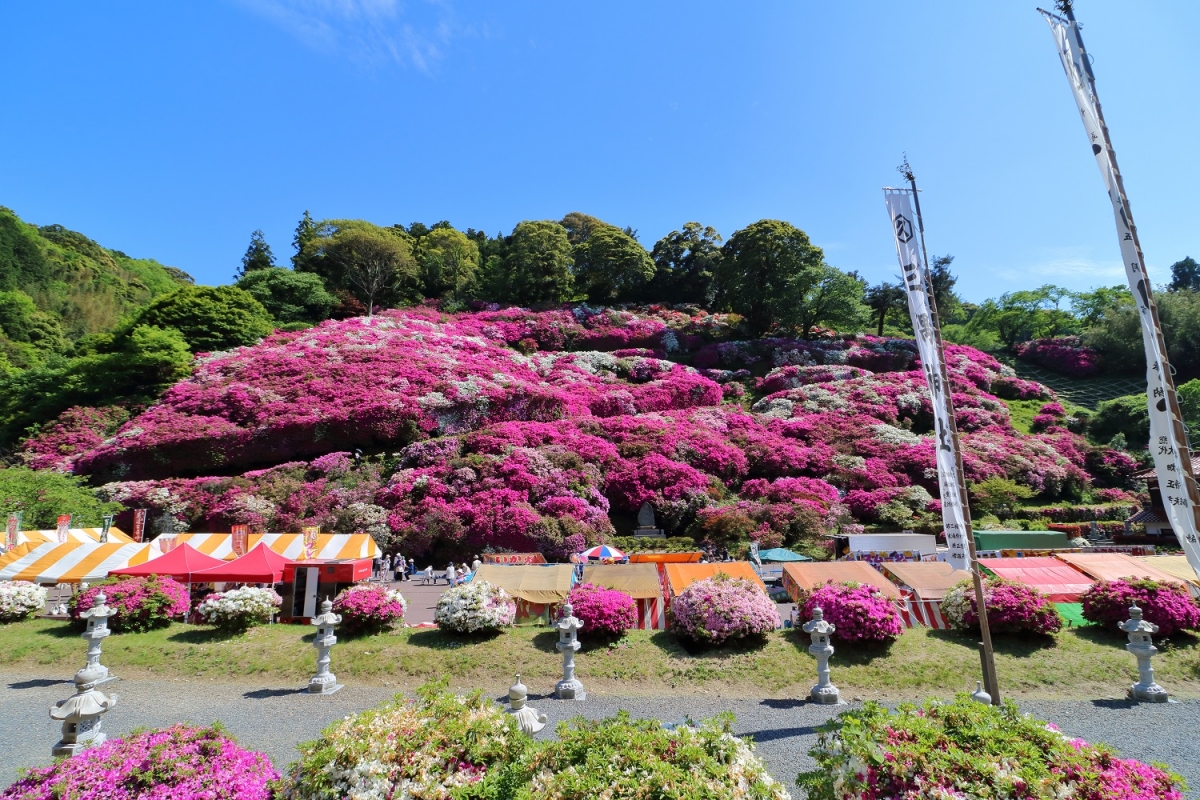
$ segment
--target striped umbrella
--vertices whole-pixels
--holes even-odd
[[[623,560],[627,557],[624,553],[617,549],[606,545],[599,545],[584,551],[581,555],[584,559],[591,560],[611,559],[612,560]]]

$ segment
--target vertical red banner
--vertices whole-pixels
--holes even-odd
[[[132,538],[134,542],[140,543],[143,541],[146,521],[147,517],[147,509],[135,509],[133,513],[133,521]]]
[[[58,542],[63,543],[67,542],[69,537],[69,532],[72,516],[68,514],[66,515],[60,515],[57,519],[57,538]]]
[[[7,520],[6,537],[6,547],[10,549],[17,546],[19,539],[21,516],[18,512],[10,515]]]
[[[302,560],[314,560],[317,556],[317,544],[320,528],[314,526],[302,528],[303,543],[302,556]]]
[[[248,545],[249,525],[235,525],[231,527],[232,547],[235,557],[239,557],[246,554]]]

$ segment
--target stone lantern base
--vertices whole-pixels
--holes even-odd
[[[1128,694],[1129,699],[1140,701],[1165,703],[1169,701],[1169,695],[1166,690],[1156,684],[1145,687],[1139,683],[1131,685]]]
[[[581,682],[576,679],[562,680],[557,683],[555,689],[556,697],[561,700],[577,700],[581,701],[586,699],[586,692]]]
[[[813,687],[810,691],[809,700],[815,703],[831,705],[844,704],[841,699],[839,690],[835,686],[831,685],[823,687],[818,685]]]
[[[345,685],[331,681],[325,682],[316,680],[316,675],[308,684],[306,693],[311,694],[316,694],[327,695],[335,693],[343,688]]]

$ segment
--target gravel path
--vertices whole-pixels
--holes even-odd
[[[395,690],[376,686],[349,686],[330,697],[310,697],[290,687],[247,688],[225,683],[137,679],[110,683],[104,688],[121,696],[117,706],[103,721],[109,735],[120,735],[135,727],[168,725],[183,720],[201,724],[219,720],[247,747],[265,751],[279,768],[296,758],[295,744],[315,738],[324,726],[343,715],[367,708],[391,697]],[[634,697],[590,694],[582,704],[543,698],[532,699],[532,704],[549,716],[552,724],[539,736],[552,735],[553,723],[578,714],[597,719],[625,709],[637,716],[678,722],[687,716],[698,720],[727,710],[737,714],[736,733],[754,736],[757,751],[777,778],[790,787],[799,771],[812,767],[806,752],[815,740],[814,728],[840,710],[789,700],[724,699],[718,696]],[[1189,796],[1200,799],[1200,759],[1196,758],[1195,731],[1200,730],[1200,701],[1165,705],[1134,705],[1112,700],[1106,701],[1022,701],[1022,708],[1058,724],[1068,734],[1112,745],[1128,757],[1169,763],[1195,788]],[[0,675],[0,787],[10,784],[18,767],[50,763],[49,749],[58,737],[58,725],[48,718],[48,709],[55,701],[67,697],[73,688],[59,680]],[[487,688],[498,700],[506,690],[506,684]]]

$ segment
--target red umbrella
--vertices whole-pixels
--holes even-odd
[[[161,556],[141,564],[111,571],[112,575],[144,576],[155,575],[165,575],[185,583],[192,583],[193,574],[205,569],[218,566],[223,566],[226,562],[203,553],[186,543],[183,543]]]
[[[191,578],[193,582],[276,583],[282,579],[284,568],[293,562],[260,543],[244,555],[229,562],[222,562],[218,565],[193,573]]]

